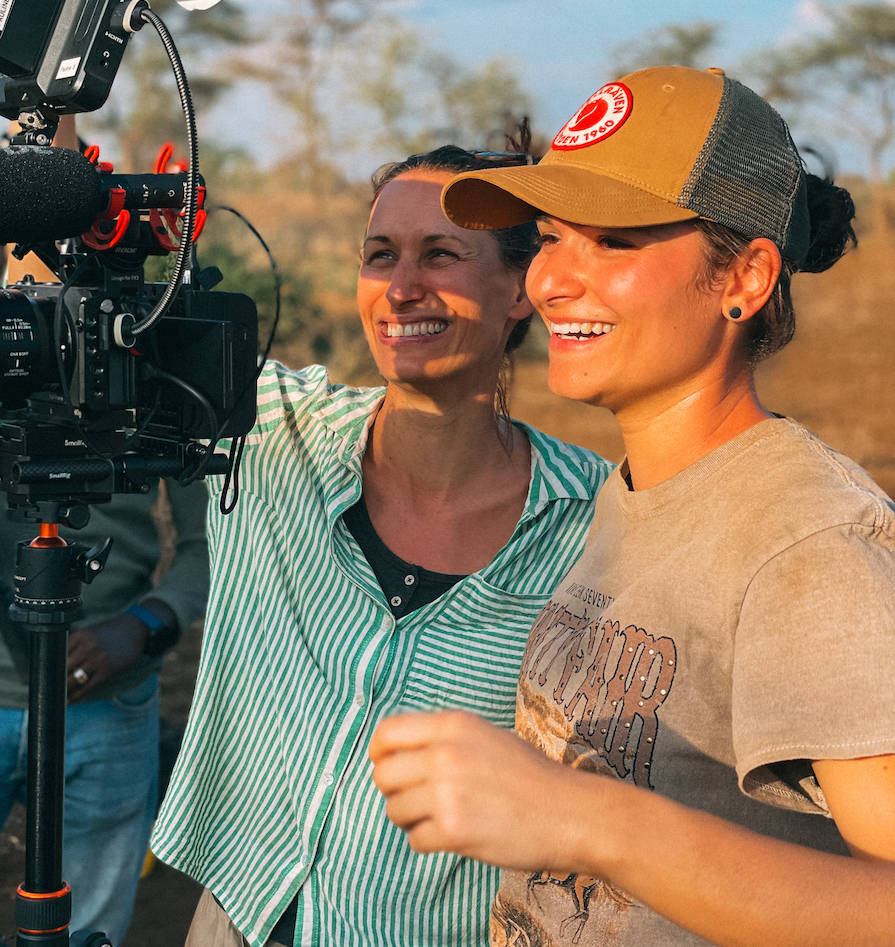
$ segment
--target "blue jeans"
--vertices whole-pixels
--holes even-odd
[[[158,782],[159,712],[158,675],[154,675],[132,690],[107,700],[70,705],[67,709],[66,734],[63,877],[72,887],[72,931],[83,929],[104,931],[116,947],[121,944],[130,921],[136,890],[157,808]],[[0,707],[0,825],[4,824],[14,801],[26,802],[27,750],[27,711]]]

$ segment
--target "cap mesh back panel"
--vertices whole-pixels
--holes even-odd
[[[800,183],[800,161],[785,124],[763,100],[739,83],[728,79],[712,129],[679,199],[679,204],[748,237],[762,236],[770,238],[782,249],[786,246],[792,208]]]

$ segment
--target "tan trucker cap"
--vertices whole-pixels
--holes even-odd
[[[446,215],[458,225],[471,229],[498,229],[522,223],[543,214],[585,225],[612,227],[650,226],[700,217],[716,221],[747,237],[766,236],[776,243],[785,257],[801,264],[808,250],[810,229],[802,161],[782,117],[758,95],[716,69],[705,71],[673,66],[641,70],[602,87],[590,97],[555,137],[550,152],[536,165],[465,172],[447,184],[441,199]]]

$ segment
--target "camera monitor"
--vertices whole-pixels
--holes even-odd
[[[130,35],[123,25],[128,8],[133,6],[134,0],[0,0],[0,99],[0,115],[15,120],[22,111],[43,106],[62,114],[96,110],[106,101]]]

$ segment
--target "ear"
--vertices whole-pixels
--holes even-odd
[[[515,301],[508,315],[509,320],[516,322],[526,318],[534,312],[534,307],[528,297],[526,287],[526,270],[520,270],[517,276]]]
[[[723,315],[727,316],[732,309],[738,308],[742,314],[735,321],[744,322],[755,315],[769,299],[778,281],[782,266],[781,252],[772,241],[766,238],[756,238],[737,256],[729,269],[721,302]]]

